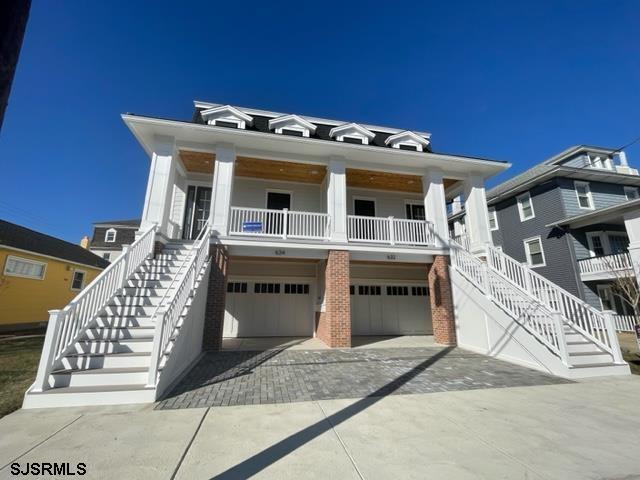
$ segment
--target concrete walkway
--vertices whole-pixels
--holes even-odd
[[[85,478],[170,479],[246,478],[255,475],[260,478],[289,479],[311,478],[420,479],[640,479],[640,418],[638,411],[640,377],[619,377],[567,384],[390,396],[379,398],[324,400],[295,403],[174,410],[155,410],[153,406],[18,411],[0,420],[0,473],[0,478],[12,478],[9,463],[16,461],[23,467],[29,462],[83,462],[87,464]]]

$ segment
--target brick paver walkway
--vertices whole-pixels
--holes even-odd
[[[445,391],[570,383],[564,379],[456,348],[426,347],[349,350],[310,350],[225,351],[206,355],[156,408],[162,409],[292,402],[312,400],[439,392]]]

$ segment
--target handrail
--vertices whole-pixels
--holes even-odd
[[[319,240],[327,240],[330,236],[330,217],[327,213],[315,212],[291,211],[287,208],[282,210],[247,207],[236,207],[232,206],[230,210],[229,233],[233,235],[254,236],[292,238]],[[250,224],[250,228],[245,228],[245,224]]]
[[[195,287],[198,276],[208,256],[209,250],[209,241],[211,234],[208,220],[203,227],[189,253],[180,264],[179,268],[155,310],[153,316],[155,323],[155,329],[148,380],[148,386],[155,387],[158,377],[158,372],[162,359],[166,352],[174,331],[178,325],[182,313]]]
[[[41,391],[48,388],[48,377],[55,364],[62,358],[81,336],[94,318],[117,293],[125,284],[130,275],[137,270],[139,266],[153,254],[154,250],[157,225],[153,225],[129,246],[125,246],[121,255],[104,270],[63,309],[50,311],[50,316],[37,375],[32,391]]]
[[[396,218],[392,216],[388,217],[376,217],[356,215],[347,215],[348,237],[349,241],[368,243],[384,243],[392,245],[436,245],[436,236],[431,222],[425,220],[403,219]]]
[[[619,253],[586,258],[577,260],[578,268],[580,273],[588,274],[589,273],[601,273],[610,272],[612,273],[621,270],[631,270],[632,266],[632,263],[628,252],[623,252]]]

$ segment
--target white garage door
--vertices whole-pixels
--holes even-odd
[[[351,303],[352,331],[354,335],[393,335],[432,334],[431,312],[427,285],[422,285],[401,283],[373,284],[364,282],[351,285]]]
[[[314,316],[312,288],[311,282],[297,281],[286,282],[276,280],[262,279],[258,281],[233,280],[229,281],[227,287],[223,336],[228,337],[294,336],[313,336],[313,320]]]

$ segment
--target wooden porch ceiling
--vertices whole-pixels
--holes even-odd
[[[239,176],[314,184],[321,184],[325,177],[327,168],[322,165],[318,165],[243,157],[236,158],[235,174]],[[347,168],[346,173],[347,187],[373,189],[414,193],[422,193],[422,181],[420,176]],[[215,155],[208,153],[180,150],[179,155],[187,171],[196,173],[213,174]],[[444,178],[444,184],[445,190],[455,183],[456,180]]]

